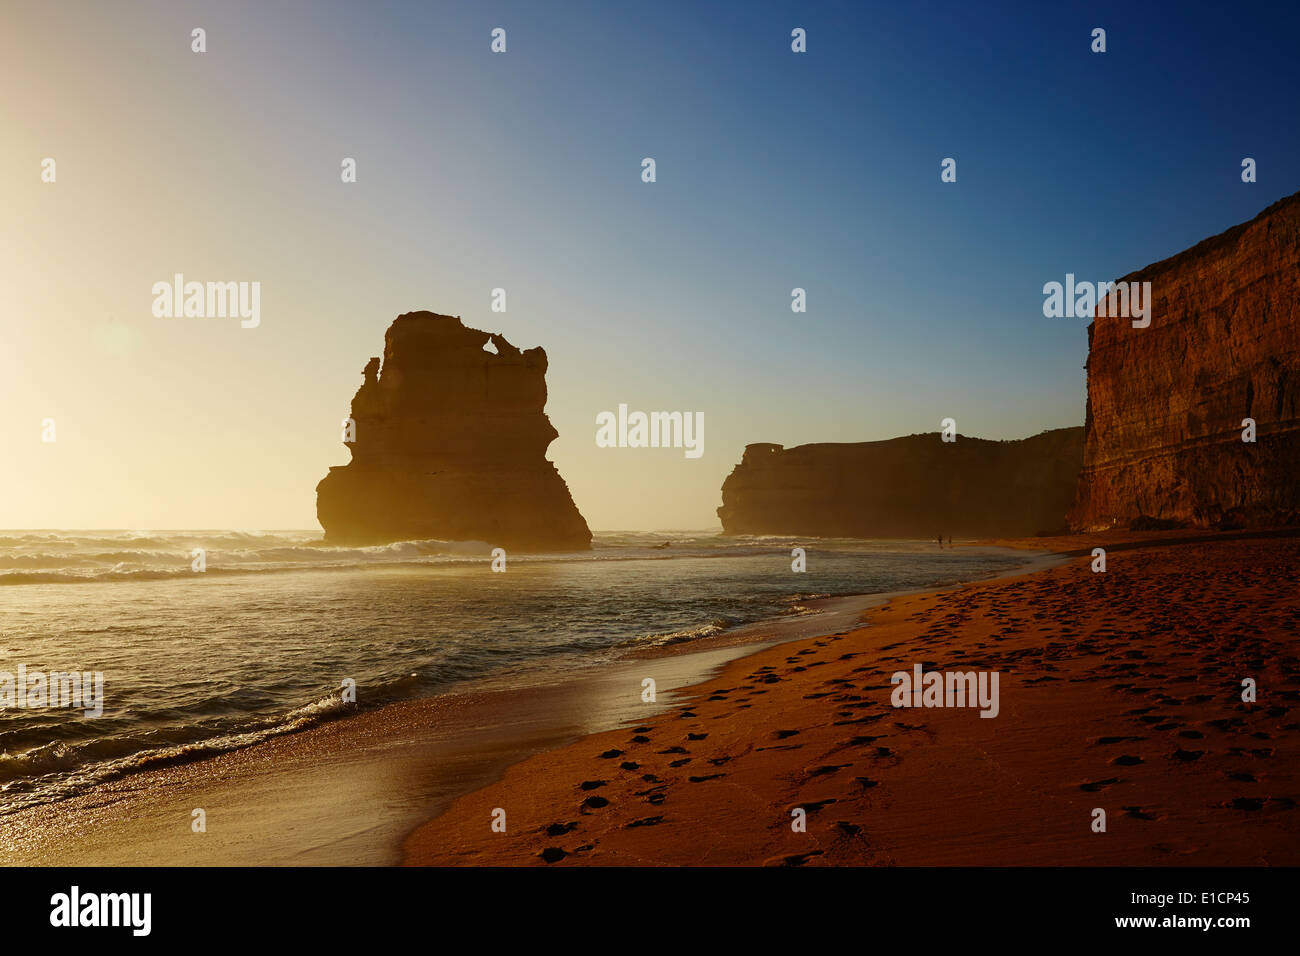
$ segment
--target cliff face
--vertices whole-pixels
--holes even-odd
[[[992,441],[960,436],[952,443],[943,443],[938,433],[908,436],[884,441],[847,444],[811,444],[788,449],[772,444],[751,444],[722,487],[723,506],[717,510],[726,533],[861,537],[1022,536],[1061,530],[1075,487],[1082,456],[1083,428],[1051,430],[1020,441]]]
[[[1240,526],[1296,523],[1300,503],[1300,193],[1272,205],[1254,219],[1123,279],[1150,282],[1153,304],[1149,328],[1133,328],[1129,319],[1096,317],[1089,330],[1088,393],[1084,466],[1070,520],[1072,527],[1089,530],[1155,521],[1198,526]],[[1257,421],[1256,443],[1241,441],[1245,417]]]
[[[521,352],[500,336],[465,327],[456,317],[416,311],[399,316],[386,332],[382,371],[379,358],[372,358],[363,370],[364,381],[352,401],[351,414],[356,430],[351,464],[332,468],[317,487],[317,513],[328,543],[370,544],[412,539],[475,540],[519,550],[568,550],[589,548],[591,534],[554,465],[545,458],[546,449],[558,434],[545,414],[547,356],[541,347]],[[484,349],[490,341],[496,354]]]

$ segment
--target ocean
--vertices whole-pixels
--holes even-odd
[[[324,547],[319,531],[13,531],[0,533],[0,696],[7,675],[78,671],[104,674],[103,713],[93,717],[74,707],[24,706],[23,687],[14,688],[0,713],[0,813],[59,799],[140,768],[215,754],[363,709],[492,680],[526,687],[615,659],[641,648],[690,642],[760,620],[811,612],[805,603],[817,597],[933,588],[1005,572],[1026,562],[998,549],[939,549],[934,542],[728,537],[709,532],[601,533],[589,552],[507,555],[505,572],[493,572],[489,544],[413,541],[363,548]],[[807,572],[792,572],[791,548],[806,548]],[[193,571],[193,550],[204,549],[206,571]],[[355,682],[355,703],[344,700],[344,681]]]

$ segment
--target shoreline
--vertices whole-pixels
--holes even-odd
[[[1300,861],[1300,722],[1300,660],[1295,653],[1300,547],[1296,529],[1263,533],[1119,532],[1032,540],[1075,555],[1050,569],[897,599],[849,631],[761,648],[727,663],[719,674],[685,692],[675,715],[646,715],[637,726],[592,735],[510,766],[496,783],[460,797],[406,839],[404,862],[415,865],[1294,865]],[[946,662],[1002,672],[1002,713],[990,721],[960,709],[899,710],[891,706],[889,674],[922,663],[930,671]],[[1254,703],[1240,700],[1242,674],[1270,690]],[[1110,554],[1105,575],[1090,570],[1094,545]],[[490,828],[496,811],[506,811],[506,833]],[[800,809],[807,829],[796,833],[789,820]]]
[[[0,857],[8,865],[392,865],[400,862],[400,846],[411,830],[458,795],[486,785],[519,760],[621,722],[627,686],[648,674],[656,679],[665,709],[678,688],[697,683],[725,661],[742,654],[744,645],[611,665],[563,682],[514,690],[465,691],[391,703],[201,759],[141,770],[106,782],[68,799],[23,808],[0,818]],[[190,829],[193,809],[205,810],[207,831],[198,835]]]
[[[489,677],[435,696],[389,703],[230,751],[143,769],[106,782],[73,797],[0,815],[0,857],[8,864],[150,865],[329,864],[385,865],[399,863],[409,835],[455,800],[497,780],[508,768],[529,757],[621,725],[648,712],[640,700],[641,680],[652,675],[660,692],[653,713],[665,712],[680,693],[711,678],[731,661],[777,645],[856,625],[866,610],[918,590],[828,597],[804,602],[818,612],[768,618],[692,641],[631,649],[617,660],[584,667],[568,680],[519,688],[503,687],[500,677]],[[1018,575],[1058,558],[1014,550],[1025,564],[993,575]],[[204,809],[208,831],[199,835],[190,829],[192,810]],[[353,820],[356,806],[368,807],[365,818]]]
[[[1116,639],[1107,602],[1061,602],[1063,591],[1114,581],[1124,590],[1123,614],[1146,619],[1180,603],[1142,590],[1143,577],[1153,573],[1167,590],[1203,578],[1183,600],[1246,630],[1260,630],[1239,591],[1278,602],[1276,591],[1300,569],[1300,531],[1261,532],[1127,532],[958,544],[1016,551],[1022,566],[942,588],[816,599],[820,612],[769,619],[689,642],[643,648],[550,684],[501,688],[489,677],[468,690],[388,704],[222,754],[132,773],[69,799],[0,816],[0,857],[7,865],[356,865],[543,864],[548,848],[600,865],[805,863],[995,865],[1073,861],[1103,865],[1300,862],[1300,830],[1288,811],[1300,801],[1295,767],[1300,750],[1274,745],[1229,747],[1228,762],[1265,761],[1270,775],[1235,781],[1223,755],[1173,767],[1181,771],[1213,768],[1215,787],[1199,781],[1199,791],[1219,794],[1213,827],[1198,819],[1202,846],[1175,839],[1143,848],[1132,836],[1076,846],[1063,841],[1062,823],[1030,842],[1037,855],[1002,850],[1031,830],[1005,786],[983,786],[976,795],[1013,824],[992,822],[982,810],[975,833],[947,831],[935,820],[961,819],[972,794],[943,783],[956,765],[977,779],[993,765],[1013,764],[1015,777],[1047,773],[1032,789],[1040,816],[1132,783],[1107,760],[1094,767],[1096,740],[1149,741],[1131,705],[1117,711],[1094,679],[1062,678],[1050,664],[1027,680],[1003,679],[1004,713],[999,720],[962,723],[954,711],[858,712],[888,697],[887,672],[850,694],[843,691],[867,665],[885,667],[889,648],[917,645],[912,661],[976,661],[1007,638],[935,624],[976,607],[1024,617],[1010,672],[1075,630],[1074,615],[1086,610],[1105,619],[1082,647]],[[1212,713],[1156,726],[1171,733],[1251,734],[1271,741],[1300,684],[1300,662],[1292,655],[1259,683],[1276,687],[1284,702],[1242,717],[1221,686]],[[753,823],[795,797],[825,813],[833,833],[818,832],[816,850],[781,839],[784,820],[755,831]],[[1177,819],[1177,813],[1131,799],[1113,807],[1112,830],[1127,831],[1137,821]],[[673,747],[610,762],[595,755],[612,749],[634,754],[628,737],[658,739],[666,726],[682,733]],[[1176,655],[1167,644],[1136,650],[1133,632],[1109,657]],[[1090,548],[1099,543],[1113,555],[1106,579],[1089,575]],[[509,835],[489,832],[490,810],[508,808]],[[992,757],[999,742],[994,727],[1018,741],[1019,753]],[[651,675],[659,686],[655,705],[640,702],[641,681]],[[1181,758],[1139,755],[1136,774]],[[547,830],[590,834],[567,848]],[[1071,707],[1063,714],[1042,689],[1059,688]],[[1290,598],[1269,612],[1299,623]],[[824,763],[809,763],[799,750],[824,745]],[[194,808],[207,813],[207,832],[191,832]],[[713,844],[701,849],[699,823],[707,825]],[[1087,741],[1077,739],[1080,723],[1096,725]],[[741,761],[756,764],[737,789]],[[828,648],[843,652],[856,666],[832,660]],[[610,802],[602,809],[583,805],[593,795]],[[810,812],[808,834],[826,827]],[[659,813],[656,793],[678,815]],[[1012,702],[1024,696],[1037,701],[1030,710]],[[600,782],[594,795],[577,785]]]

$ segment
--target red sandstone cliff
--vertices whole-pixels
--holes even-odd
[[[520,351],[501,336],[465,327],[458,318],[424,311],[400,315],[386,332],[382,371],[379,358],[371,358],[350,408],[357,429],[350,464],[331,468],[317,487],[317,513],[328,543],[369,544],[414,539],[473,540],[520,550],[565,550],[589,548],[591,535],[561,476],[544,454],[557,433],[545,414],[547,356],[541,347]],[[496,354],[484,349],[490,340]]]
[[[1204,526],[1295,524],[1300,501],[1300,193],[1272,205],[1252,220],[1120,280],[1151,282],[1152,308],[1149,328],[1133,328],[1129,319],[1097,316],[1089,329],[1088,388],[1084,465],[1069,523],[1082,531],[1155,522]],[[1257,421],[1257,441],[1252,445],[1241,440],[1245,418]]]
[[[809,444],[788,449],[776,444],[751,444],[722,487],[723,506],[717,510],[726,534],[784,534],[818,536],[931,538],[940,534],[966,537],[1023,536],[1060,530],[1074,492],[1082,456],[1083,429],[1076,427],[1048,431],[1020,441],[992,441],[960,436],[952,443],[943,443],[938,432],[874,442]]]

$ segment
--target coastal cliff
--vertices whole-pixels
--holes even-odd
[[[386,332],[383,360],[371,357],[350,408],[355,430],[350,464],[333,467],[317,487],[317,513],[328,543],[358,545],[417,539],[472,540],[523,551],[588,549],[592,536],[557,469],[544,455],[558,434],[545,414],[547,355],[541,347],[521,351],[499,335],[468,328],[456,317],[423,311],[399,315]]]
[[[741,461],[723,483],[719,515],[725,533],[861,537],[1024,536],[1061,529],[1074,492],[1082,456],[1083,428],[1054,429],[1019,441],[992,441],[962,436],[945,444],[937,432],[874,442],[809,444],[787,449],[775,444],[748,444]]]
[[[1300,511],[1300,193],[1275,203],[1251,220],[1120,280],[1151,283],[1150,325],[1135,329],[1129,319],[1097,315],[1089,329],[1088,387],[1084,464],[1069,524],[1078,530],[1152,526],[1234,527],[1294,524]],[[1243,442],[1243,419],[1256,421],[1255,443]]]

